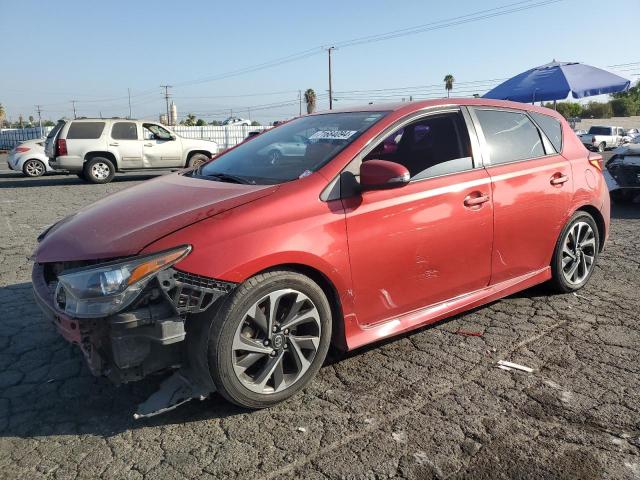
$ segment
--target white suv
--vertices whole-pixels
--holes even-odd
[[[147,169],[170,169],[191,167],[205,162],[217,154],[218,146],[212,141],[189,139],[177,135],[158,123],[137,120],[121,119],[78,119],[74,120],[61,120],[49,134],[46,141],[45,152],[53,169],[69,171],[92,183],[109,183],[117,172]]]

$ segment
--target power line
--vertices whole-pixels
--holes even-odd
[[[365,36],[345,41],[333,43],[335,48],[345,48],[362,44],[369,43],[446,28],[467,23],[479,21],[561,2],[565,0],[525,0],[506,4],[502,6],[478,11],[416,26],[374,35]],[[199,79],[175,83],[176,87],[205,83],[240,75],[304,59],[321,53],[327,47],[319,46],[259,64]]]

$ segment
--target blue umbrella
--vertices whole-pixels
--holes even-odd
[[[566,99],[569,94],[576,98],[626,91],[630,85],[630,81],[624,78],[595,67],[575,62],[557,62],[553,62],[534,68],[513,77],[492,89],[483,96],[484,98],[501,99],[522,102],[530,102]]]

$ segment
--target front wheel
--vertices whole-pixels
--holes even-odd
[[[203,154],[193,154],[189,159],[188,163],[188,167],[193,168],[197,167],[209,161],[210,158]]]
[[[308,277],[289,271],[274,271],[252,277],[236,289],[217,311],[211,323],[209,342],[209,368],[216,387],[225,398],[238,405],[249,408],[265,408],[276,404],[292,396],[306,385],[315,375],[325,359],[331,339],[331,309],[327,299],[321,288]]]
[[[43,162],[39,160],[35,159],[29,159],[24,163],[23,168],[23,172],[25,176],[32,177],[37,177],[41,176],[46,172],[46,168]]]
[[[552,261],[552,278],[551,283],[556,290],[562,293],[573,292],[583,287],[588,281],[594,270],[599,253],[599,234],[597,226],[592,216],[586,212],[580,211],[574,214],[564,228],[557,242]]]

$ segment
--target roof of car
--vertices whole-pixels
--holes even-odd
[[[315,114],[333,113],[337,113],[377,111],[405,111],[408,113],[432,107],[443,106],[480,106],[510,108],[537,112],[557,117],[561,116],[556,112],[547,108],[518,102],[480,98],[444,98],[438,99],[391,103],[376,103],[365,105],[348,107],[319,112]]]

